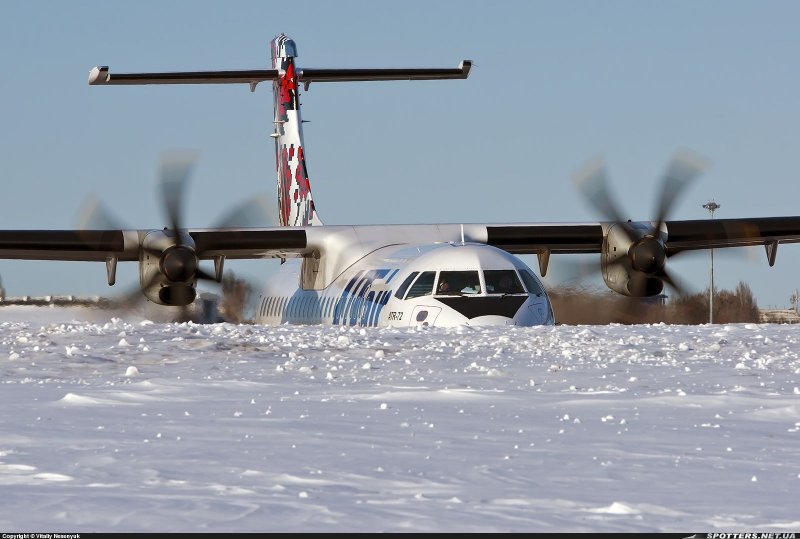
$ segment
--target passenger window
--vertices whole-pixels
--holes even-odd
[[[544,295],[544,291],[541,285],[536,277],[528,270],[521,270],[520,273],[522,278],[529,293],[539,296]]]
[[[474,295],[480,293],[480,283],[478,271],[442,271],[439,275],[439,279],[437,287],[437,295]]]
[[[515,270],[484,270],[484,276],[488,294],[517,294],[525,292]]]
[[[396,298],[401,299],[410,285],[414,279],[420,272],[412,272],[405,280],[398,289],[395,295]]]
[[[406,299],[409,299],[432,294],[435,277],[435,272],[431,271],[421,273],[409,290]]]

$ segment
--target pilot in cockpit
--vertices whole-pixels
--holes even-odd
[[[446,278],[442,277],[439,282],[438,289],[438,294],[449,294],[454,292],[455,288],[452,288],[449,281]]]

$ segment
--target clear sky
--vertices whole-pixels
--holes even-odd
[[[631,219],[652,219],[659,176],[675,149],[688,146],[712,163],[708,171],[684,196],[670,218],[707,218],[701,204],[713,197],[722,205],[716,217],[800,215],[798,168],[800,134],[799,3],[794,1],[612,2],[461,1],[212,2],[208,1],[58,2],[8,0],[0,4],[0,174],[4,188],[0,229],[74,228],[78,209],[90,193],[103,200],[128,227],[155,228],[165,224],[155,192],[158,157],[164,150],[193,149],[201,155],[186,204],[187,226],[206,227],[247,195],[275,191],[271,88],[264,84],[252,95],[245,85],[170,87],[89,87],[85,81],[90,67],[109,64],[113,72],[268,68],[268,41],[281,31],[297,40],[300,67],[454,67],[465,57],[477,64],[468,81],[315,84],[302,96],[308,164],[317,208],[325,223],[498,222],[592,221],[598,219],[574,189],[570,178],[589,158],[604,155],[621,204]],[[763,249],[748,249],[749,257],[717,257],[717,286],[733,288],[739,280],[748,281],[761,305],[787,305],[792,290],[799,286],[800,245],[780,247],[775,268],[768,268]],[[9,294],[108,293],[104,264],[0,261],[0,275]],[[705,254],[669,266],[698,290],[707,287],[708,262]],[[227,265],[252,277],[272,271],[274,260]],[[136,281],[136,264],[122,264],[117,282],[130,286]]]

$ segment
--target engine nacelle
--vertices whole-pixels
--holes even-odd
[[[184,231],[162,230],[155,230],[147,233],[143,239],[139,257],[139,276],[142,292],[149,300],[161,305],[178,306],[190,304],[196,297],[196,285],[199,262],[195,252],[195,244],[190,235]]]
[[[657,238],[651,234],[653,224],[644,222],[628,222],[626,223],[616,223],[609,225],[604,236],[601,257],[601,268],[604,281],[611,290],[624,295],[634,297],[645,297],[658,295],[663,291],[664,283],[657,275],[663,270],[666,257],[661,233]]]

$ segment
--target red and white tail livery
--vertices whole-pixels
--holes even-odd
[[[281,226],[314,226],[323,224],[316,212],[310,186],[305,154],[299,96],[300,92],[295,60],[297,53],[295,41],[282,34],[271,41],[272,67],[279,74],[273,82],[275,132],[272,135],[275,140],[275,151],[278,185],[279,218]]]

